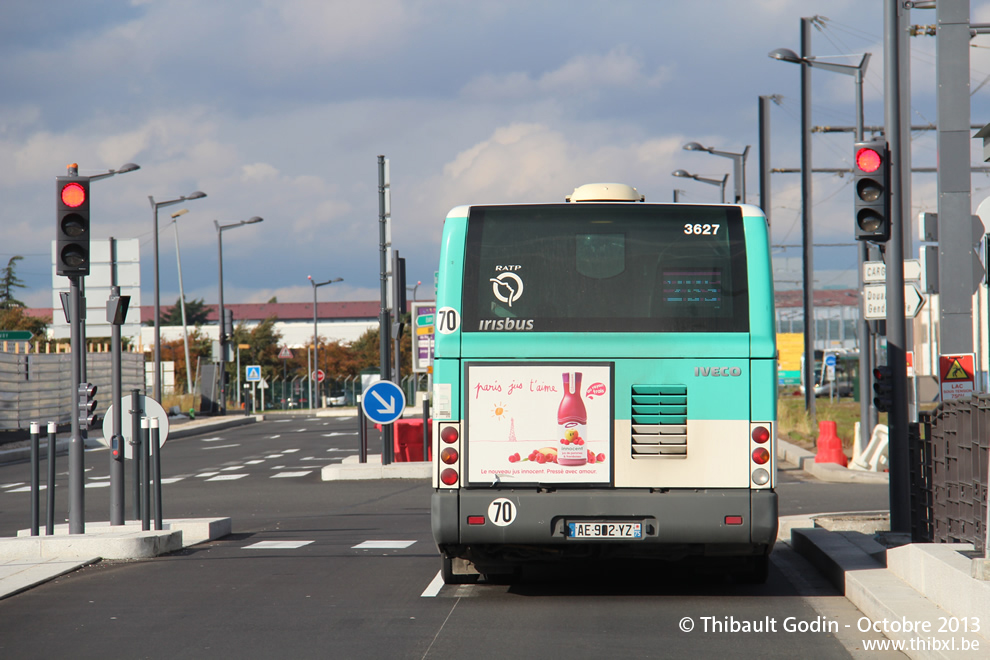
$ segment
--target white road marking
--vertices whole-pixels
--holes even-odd
[[[279,434],[277,434],[269,437],[269,439],[277,439],[281,437]]]
[[[309,470],[305,471],[281,472],[271,476],[270,478],[289,478],[302,477],[310,474],[313,470]]]
[[[441,573],[439,570],[434,578],[421,595],[421,597],[436,597],[444,584]]]
[[[213,442],[220,441],[224,438],[220,437],[211,437],[213,438],[209,438],[201,439],[202,442]]]
[[[300,449],[296,448],[292,448],[294,449],[284,449],[280,451],[283,453],[294,453],[300,451]]]
[[[4,491],[8,493],[23,492],[29,492],[32,488],[29,486],[22,486],[24,487],[15,488]],[[43,485],[39,485],[40,490],[45,490],[47,486]]]
[[[415,540],[410,541],[404,540],[369,540],[352,547],[352,549],[401,549],[408,548],[416,542]]]
[[[86,483],[84,487],[87,488],[96,488],[109,487],[110,483],[107,481],[100,481],[96,482]]]
[[[358,435],[358,432],[333,432],[329,433],[320,434],[324,437],[352,436]]]
[[[315,541],[309,540],[307,541],[261,541],[244,547],[241,549],[297,549],[312,543]]]
[[[0,487],[1,488],[6,489],[24,485],[26,483],[24,482],[16,482],[14,483],[5,484],[1,486]]]
[[[206,478],[215,476],[219,474],[219,472],[214,471],[212,472],[206,472],[195,475],[200,478]]]
[[[283,465],[279,465],[277,466],[272,466],[270,469],[274,470],[283,469],[287,466]]]
[[[166,484],[175,483],[184,479],[184,477],[174,477],[170,478],[162,478],[161,481],[162,484]]]
[[[277,423],[288,423],[294,421],[290,419],[280,419],[278,420],[274,420],[276,424]]]
[[[301,428],[296,430],[297,434],[299,432],[306,432],[309,430],[305,428]]]
[[[95,480],[99,480],[110,479],[110,475],[107,475],[103,476],[94,476],[88,477],[91,479]]]
[[[273,459],[280,458],[284,455],[280,454],[272,454],[267,456],[263,457],[266,459]]]
[[[243,469],[243,465],[234,465],[236,466],[225,467],[220,469],[221,472],[226,471],[232,471],[236,470]]]
[[[259,464],[264,462],[264,459],[257,459],[255,460],[244,461],[246,465],[252,465]]]
[[[213,481],[236,480],[248,476],[247,474],[228,474],[226,475],[220,475],[212,477],[205,481]]]
[[[234,444],[231,444],[215,446],[211,446],[200,448],[206,450],[212,450],[219,449],[236,447],[240,446],[239,442]]]

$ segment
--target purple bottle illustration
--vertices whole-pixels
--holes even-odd
[[[564,372],[562,376],[564,393],[558,408],[557,418],[558,422],[558,464],[566,466],[579,466],[587,463],[587,413],[581,394],[582,372]]]

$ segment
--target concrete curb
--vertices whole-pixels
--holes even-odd
[[[905,643],[904,653],[913,658],[974,658],[973,652],[960,650],[961,637],[979,643],[984,652],[990,640],[984,631],[975,632],[959,627],[956,632],[940,631],[943,620],[954,617],[959,621],[971,621],[984,613],[990,610],[990,584],[971,577],[972,560],[962,553],[973,550],[970,544],[911,544],[889,549],[874,540],[875,514],[832,513],[810,516],[781,516],[778,538],[803,556],[873,623],[886,621],[900,624],[897,633],[890,627],[883,631],[885,636]],[[831,531],[818,525],[836,522],[847,527],[857,527],[851,521],[859,515],[864,519],[862,531]],[[903,622],[927,623],[930,629],[902,631]],[[912,643],[923,648],[909,648]]]
[[[142,531],[140,521],[131,521],[122,526],[112,526],[107,522],[87,523],[85,535],[69,535],[67,524],[57,525],[52,536],[29,536],[29,530],[19,530],[17,537],[0,539],[0,599],[15,594],[102,559],[138,559],[149,558],[229,535],[232,527],[230,518],[206,518],[202,519],[171,519],[163,521],[163,530]]]
[[[368,455],[368,463],[360,464],[357,456],[348,456],[340,465],[328,465],[322,468],[321,476],[323,481],[351,480],[390,479],[429,479],[432,474],[432,462],[399,462],[386,465],[381,465],[381,455]]]
[[[777,439],[777,454],[778,458],[794,465],[823,481],[837,483],[889,483],[889,474],[884,472],[872,472],[849,469],[833,463],[815,463],[815,453],[781,439]]]

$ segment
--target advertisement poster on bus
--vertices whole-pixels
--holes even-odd
[[[467,366],[466,406],[467,410],[468,478],[470,482],[490,482],[497,478],[504,483],[609,483],[613,458],[611,454],[612,404],[612,364],[475,364]]]

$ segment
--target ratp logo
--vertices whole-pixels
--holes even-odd
[[[489,279],[493,284],[493,294],[499,301],[507,303],[511,309],[513,302],[518,300],[522,295],[524,287],[523,282],[519,276],[511,272],[503,272],[497,277]]]

